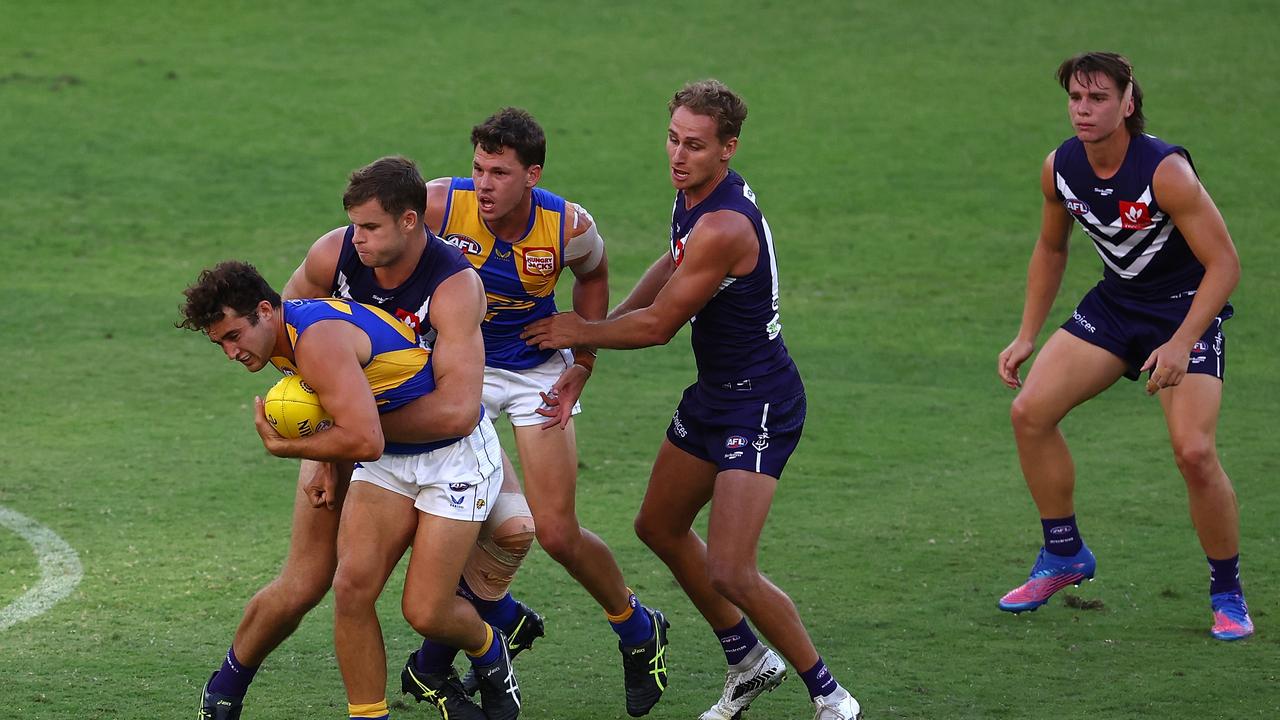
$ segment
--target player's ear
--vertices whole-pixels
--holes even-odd
[[[400,217],[399,225],[402,232],[407,233],[411,231],[418,223],[419,215],[416,210],[405,210]]]
[[[271,317],[274,310],[274,307],[270,301],[264,299],[259,302],[256,309],[256,315],[258,320],[267,319]]]
[[[527,169],[526,180],[526,188],[532,188],[540,181],[542,169],[542,165],[532,165]]]
[[[724,162],[729,161],[736,152],[738,144],[738,137],[732,137],[724,144],[720,159]]]
[[[1126,88],[1124,99],[1125,101],[1125,118],[1129,117],[1135,112],[1135,105],[1133,99],[1133,84],[1131,81]]]

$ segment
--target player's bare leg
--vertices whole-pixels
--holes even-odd
[[[298,626],[304,616],[321,601],[331,585],[337,563],[336,542],[342,498],[346,477],[338,484],[337,508],[312,507],[306,488],[317,470],[328,465],[303,460],[295,493],[289,550],[285,563],[278,576],[257,592],[247,605],[232,644],[219,670],[210,677],[201,693],[201,717],[213,718],[238,710],[259,666]]]
[[[708,570],[707,546],[692,528],[696,514],[711,500],[715,485],[716,467],[679,449],[664,439],[658,453],[635,525],[636,534],[669,568],[694,605],[713,628],[728,628],[742,621],[742,612],[713,588]]]
[[[402,608],[405,618],[416,631],[436,642],[474,652],[485,645],[487,638],[485,625],[472,605],[456,594],[457,580],[476,540],[481,523],[461,521],[418,512],[418,522],[413,542],[413,550],[405,580]]]
[[[367,705],[385,701],[386,675],[385,649],[375,604],[389,576],[413,538],[418,526],[418,514],[412,499],[368,483],[351,483],[344,505],[338,539],[338,565],[334,580],[335,608],[334,627],[335,649],[350,705]],[[451,590],[456,584],[456,577],[445,581]]]
[[[247,666],[256,667],[294,631],[304,616],[321,601],[330,588],[337,563],[336,542],[341,506],[334,510],[313,507],[304,489],[318,465],[311,461],[302,461],[293,510],[289,551],[284,565],[279,575],[256,593],[246,607],[233,644],[237,657]]]
[[[542,548],[577,580],[607,613],[617,616],[628,608],[629,593],[621,571],[609,548],[597,535],[580,526],[576,511],[577,454],[574,426],[571,420],[565,429],[544,429],[537,425],[515,427],[514,431],[524,476],[525,494],[535,522],[537,539]]]
[[[1053,334],[1036,357],[1026,381],[1013,402],[1011,416],[1022,471],[1042,518],[1063,518],[1074,514],[1073,494],[1075,482],[1074,464],[1058,424],[1070,410],[1103,391],[1123,375],[1125,367],[1124,361],[1104,349],[1088,343],[1060,329]]]
[[[1239,529],[1237,499],[1230,480],[1221,465],[1216,450],[1216,430],[1223,383],[1215,377],[1202,374],[1187,374],[1178,386],[1160,390],[1158,394],[1166,416],[1176,463],[1186,482],[1192,520],[1206,555],[1215,558],[1229,558],[1239,553]]]

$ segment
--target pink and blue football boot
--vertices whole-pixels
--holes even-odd
[[[1084,544],[1075,556],[1060,556],[1049,553],[1042,547],[1026,582],[1003,596],[999,602],[999,608],[1004,611],[1016,613],[1035,610],[1046,603],[1052,595],[1068,585],[1078,585],[1095,577],[1096,561],[1091,551]]]
[[[1214,619],[1214,624],[1212,630],[1212,636],[1218,640],[1231,641],[1246,638],[1253,634],[1254,628],[1247,606],[1241,593],[1237,592],[1226,592],[1211,595],[1211,602]]]

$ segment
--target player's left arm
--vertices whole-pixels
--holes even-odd
[[[604,319],[608,309],[608,268],[604,241],[592,216],[581,206],[566,202],[565,265],[574,275],[572,294],[574,313],[588,320]],[[549,418],[541,427],[546,428],[556,427],[565,428],[571,419],[573,406],[578,400],[595,366],[596,347],[573,347],[574,362],[563,371],[549,390],[542,393],[544,407],[536,409],[537,413]]]
[[[482,281],[474,270],[469,267],[456,273],[441,283],[431,295],[428,321],[437,333],[431,359],[436,387],[433,391],[394,411],[382,415],[383,429],[388,439],[398,442],[419,443],[464,436],[471,433],[479,422],[484,365],[484,343],[480,328],[487,306]]]
[[[1154,350],[1143,365],[1142,370],[1152,369],[1147,389],[1149,393],[1179,384],[1186,372],[1192,348],[1227,302],[1240,277],[1240,264],[1236,250],[1220,212],[1196,175],[1189,161],[1181,154],[1172,154],[1165,158],[1157,168],[1153,180],[1153,190],[1156,201],[1167,213],[1185,238],[1190,248],[1205,270],[1188,313],[1174,335],[1165,343]]]
[[[262,398],[255,398],[255,425],[268,451],[277,456],[332,462],[352,462],[373,461],[382,456],[384,439],[376,404],[362,367],[362,358],[368,359],[368,336],[359,328],[343,320],[319,321],[298,339],[294,352],[298,371],[316,393],[322,405],[333,419],[333,426],[321,432],[295,439],[281,437],[266,418]]]
[[[665,344],[713,297],[727,276],[745,274],[755,267],[759,250],[754,227],[744,215],[733,211],[723,210],[707,214],[700,219],[688,239],[682,261],[649,306],[598,321],[587,321],[575,314],[563,313],[531,323],[522,334],[527,343],[543,348],[559,348],[586,345],[605,348],[632,349]]]

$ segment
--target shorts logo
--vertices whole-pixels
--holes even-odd
[[[1064,201],[1064,205],[1068,211],[1075,215],[1084,215],[1090,213],[1090,208],[1088,204],[1083,201],[1076,199],[1068,199]]]
[[[450,490],[454,492],[464,492],[470,489],[471,485],[467,483],[450,483],[449,486]]]
[[[1096,327],[1092,324],[1082,315],[1077,311],[1073,311],[1072,317],[1075,322],[1091,334],[1096,332]]]
[[[1061,525],[1059,526],[1055,526],[1050,529],[1050,534],[1055,536],[1062,535],[1070,533],[1071,526],[1067,525]]]
[[[747,439],[742,436],[735,435],[728,438],[725,445],[730,450],[742,448],[747,445]]]
[[[676,435],[682,438],[687,437],[688,433],[681,420],[677,409],[673,417],[672,424],[673,429]]]
[[[1224,339],[1222,333],[1218,332],[1215,336],[1213,346],[1215,354],[1219,356],[1223,355],[1223,343]]]
[[[736,451],[728,453],[724,455],[724,460],[734,460],[742,457],[744,453],[741,451]]]
[[[1197,341],[1193,347],[1192,352],[1198,354],[1207,352],[1207,345],[1202,341]]]
[[[474,255],[480,255],[482,251],[481,245],[475,240],[463,234],[455,233],[444,236],[443,241],[458,248],[465,254]]]
[[[752,442],[752,447],[756,449],[759,453],[769,447],[769,435],[766,431],[759,434],[756,440]]]
[[[476,509],[479,510],[484,508],[486,504],[486,500],[483,498],[478,498],[475,504]]]
[[[1119,201],[1120,213],[1120,218],[1123,228],[1128,229],[1143,229],[1151,226],[1151,221],[1149,209],[1147,203],[1140,203],[1124,201]]]
[[[550,250],[529,250],[524,255],[524,269],[526,274],[534,275],[549,276],[555,273],[555,256]]]
[[[465,496],[448,495],[450,503],[453,507],[461,507],[466,500]]]

